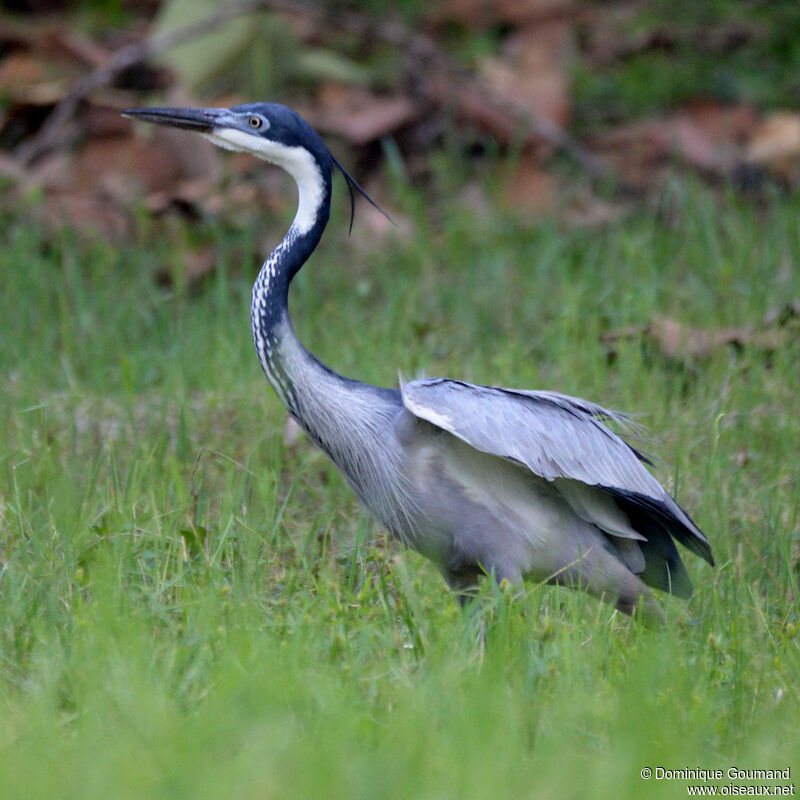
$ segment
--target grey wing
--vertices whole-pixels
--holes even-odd
[[[404,405],[412,414],[456,436],[478,450],[515,461],[528,467],[533,473],[556,483],[579,514],[583,507],[592,521],[602,518],[601,527],[620,537],[639,540],[648,561],[642,578],[662,588],[675,580],[667,573],[647,575],[652,561],[681,562],[669,534],[712,565],[713,559],[708,540],[688,515],[663,488],[644,465],[645,457],[604,424],[604,420],[625,420],[623,416],[586,401],[551,392],[526,391],[474,385],[449,379],[436,378],[409,382],[401,387]],[[626,521],[619,522],[619,510],[625,513]],[[595,487],[603,493],[587,491],[583,487]]]

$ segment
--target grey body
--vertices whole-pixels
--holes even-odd
[[[440,379],[410,381],[398,389],[384,389],[342,377],[318,361],[297,341],[288,314],[288,284],[318,243],[328,219],[332,169],[339,166],[317,134],[296,113],[276,104],[252,104],[231,109],[143,109],[125,113],[148,121],[197,130],[221,146],[250,153],[283,167],[296,179],[299,191],[298,213],[287,235],[266,261],[254,285],[251,311],[255,345],[264,373],[291,414],[340,469],[362,502],[391,534],[435,563],[451,587],[466,594],[483,573],[515,583],[528,579],[579,587],[631,614],[639,605],[648,616],[659,616],[650,586],[685,597],[692,587],[672,538],[713,564],[709,541],[645,467],[646,459],[605,424],[608,420],[625,425],[625,418],[592,403],[552,392],[520,391]],[[360,188],[343,170],[352,194]]]
[[[629,613],[641,604],[646,615],[659,616],[647,584],[686,598],[692,587],[665,523],[655,519],[635,530],[622,507],[626,491],[673,510],[691,536],[696,528],[620,438],[569,397],[548,393],[519,396],[502,389],[436,379],[413,381],[394,391],[349,382],[339,387],[329,386],[296,418],[338,466],[362,502],[393,535],[434,562],[452,588],[468,593],[484,572],[513,583],[529,580],[579,587]],[[535,469],[519,459],[513,445],[524,444],[526,416],[549,428],[542,457]],[[310,418],[336,418],[337,435],[330,441],[318,427],[306,424]],[[449,405],[439,402],[440,394],[459,394],[468,391],[456,416]],[[585,428],[583,447],[576,445],[572,428]],[[607,490],[598,482],[604,478],[619,494]],[[519,407],[504,417],[503,404]]]

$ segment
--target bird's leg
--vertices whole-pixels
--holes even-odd
[[[621,596],[616,600],[616,608],[623,613],[636,619],[648,628],[659,629],[664,625],[665,619],[663,609],[649,592],[632,598]]]
[[[478,580],[480,573],[477,571],[466,571],[464,572],[448,572],[444,574],[445,579],[450,589],[455,592],[463,610],[474,600],[478,593]]]
[[[444,577],[448,585],[456,594],[462,610],[466,611],[476,599],[479,590],[478,581],[479,577],[482,573],[476,570],[455,573],[451,572],[445,573]],[[477,640],[479,661],[482,665],[485,651],[486,636],[485,615],[484,609],[480,607],[477,610],[478,625]]]

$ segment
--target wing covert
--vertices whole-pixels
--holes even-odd
[[[670,496],[644,465],[645,458],[603,423],[603,419],[624,420],[623,416],[586,401],[552,392],[539,392],[480,386],[442,378],[413,380],[401,387],[404,405],[414,415],[456,436],[478,450],[523,464],[535,474],[550,481],[565,477],[601,489],[657,511],[676,538],[707,561],[714,563],[707,539],[683,510]]]

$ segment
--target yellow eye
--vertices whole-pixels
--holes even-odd
[[[257,116],[251,116],[249,119],[249,123],[250,127],[254,129],[258,129],[262,127],[263,122],[261,118]]]

